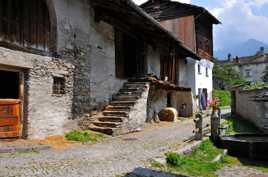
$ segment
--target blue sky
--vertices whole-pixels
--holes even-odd
[[[268,44],[268,0],[175,0],[202,6],[209,10],[213,14],[223,23],[214,27],[214,36],[215,50],[220,50],[228,47],[245,41],[249,39],[255,39],[263,42]],[[133,0],[139,4],[147,0]]]

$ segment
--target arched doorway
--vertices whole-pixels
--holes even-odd
[[[0,45],[8,48],[21,50],[33,53],[45,54],[45,55],[54,53],[56,49],[57,33],[56,17],[54,9],[53,4],[50,0],[28,0],[24,1],[20,0],[0,0]]]

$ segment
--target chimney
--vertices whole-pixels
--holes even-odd
[[[229,53],[228,56],[228,60],[230,63],[232,55]]]
[[[235,58],[235,62],[238,63],[239,63],[239,57],[237,55]]]
[[[261,47],[260,48],[260,53],[262,56],[265,52],[265,50],[263,46]]]

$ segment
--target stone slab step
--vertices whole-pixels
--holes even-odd
[[[116,95],[118,96],[114,96],[113,100],[124,101],[134,101],[139,99],[141,97],[135,96],[121,95]]]
[[[112,101],[110,104],[110,105],[115,106],[134,106],[136,102],[137,101]]]
[[[146,84],[141,83],[129,82],[127,83],[126,83],[122,86],[125,87],[146,87],[147,84],[145,83]]]
[[[120,93],[119,91],[117,95],[121,95],[132,96],[139,96],[140,97],[141,96],[143,92],[141,91],[131,91],[133,92],[125,91],[120,91]]]
[[[94,125],[100,127],[101,127],[116,128],[120,126],[121,124],[122,126],[122,122],[108,122],[96,121],[91,123]]]
[[[144,92],[145,89],[143,88],[139,88],[135,87],[131,88],[127,88],[123,87],[122,90],[121,88],[119,92]]]
[[[125,117],[111,116],[105,116],[97,118],[98,121],[103,122],[117,122],[121,123],[125,121],[126,118]]]
[[[129,106],[116,106],[108,105],[105,109],[105,110],[110,111],[130,111],[131,109],[131,107]]]
[[[124,117],[128,117],[129,116],[129,112],[123,111],[103,111],[103,115],[106,116],[115,116]]]
[[[123,89],[128,89],[132,90],[133,89],[142,90],[142,91],[148,86],[144,86],[132,85],[125,85],[124,84]]]
[[[99,132],[110,135],[113,135],[114,133],[115,128],[104,127],[94,126],[96,125],[92,125],[88,128],[93,131]]]

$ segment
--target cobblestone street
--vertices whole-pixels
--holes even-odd
[[[10,177],[14,176],[28,177],[32,176],[39,177],[49,176],[54,177],[76,177],[80,176],[89,177],[109,177],[118,175],[129,172],[142,165],[151,158],[158,156],[172,148],[178,147],[179,144],[183,142],[183,140],[193,135],[192,132],[194,125],[192,120],[188,120],[183,122],[172,124],[166,124],[152,128],[147,128],[146,131],[127,135],[109,140],[98,144],[88,145],[73,148],[63,151],[55,151],[51,150],[38,153],[34,153],[10,155],[0,155],[0,177]]]

